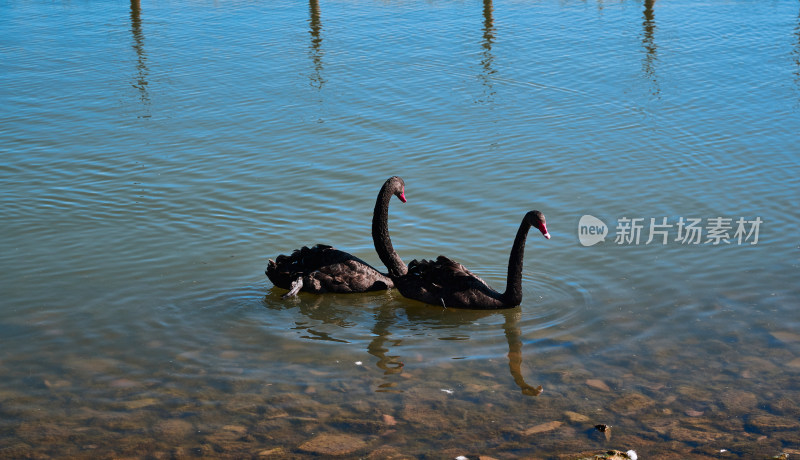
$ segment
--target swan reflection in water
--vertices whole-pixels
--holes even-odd
[[[372,330],[374,337],[367,349],[370,354],[378,358],[376,365],[387,374],[397,374],[402,372],[404,365],[399,356],[387,354],[391,351],[391,346],[397,347],[401,345],[402,339],[391,339],[391,329],[396,317],[394,309],[382,308],[376,315],[376,322]],[[502,326],[508,346],[509,371],[515,383],[525,395],[536,396],[542,392],[542,386],[534,387],[526,383],[521,373],[522,351],[521,331],[518,323],[522,313],[519,309],[501,311],[496,313],[506,317]],[[460,313],[448,313],[440,317],[442,323],[435,325],[439,327],[444,325],[456,328],[460,325],[467,325],[472,324],[477,320],[491,315],[491,313],[478,312],[470,311],[465,318],[462,310]],[[411,322],[421,321],[430,322],[431,314],[424,314],[420,309],[406,309],[405,313]],[[384,389],[394,385],[384,384]],[[429,306],[420,308],[430,310]]]
[[[430,330],[456,330],[473,325],[480,320],[498,315],[503,316],[502,331],[507,342],[509,371],[514,382],[526,396],[538,396],[543,388],[526,383],[521,371],[522,359],[522,335],[519,323],[521,316],[520,308],[495,311],[441,310],[421,305],[406,306],[393,299],[391,294],[384,294],[389,301],[370,311],[374,321],[370,330],[372,338],[367,344],[366,351],[378,360],[374,364],[387,376],[397,376],[405,371],[405,361],[400,353],[404,340],[402,333],[412,328],[418,335],[420,327]],[[353,309],[369,308],[369,303],[380,302],[380,296],[357,296],[363,301],[363,305],[351,296],[347,296],[347,304],[339,307],[328,300],[332,296],[308,296],[289,303],[280,299],[279,288],[268,294],[264,301],[266,307],[272,309],[296,309],[301,315],[313,321],[295,321],[294,329],[302,331],[302,337],[313,340],[343,343],[352,342],[319,329],[320,323],[345,328],[355,327],[364,316],[359,314]],[[396,381],[388,381],[378,386],[377,392],[393,391]],[[461,335],[460,339],[469,340],[469,336]],[[313,299],[310,303],[304,299]]]

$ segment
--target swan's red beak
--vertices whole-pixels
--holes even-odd
[[[546,225],[543,221],[538,228],[543,235],[546,239],[550,239],[551,237],[546,227]]]
[[[406,203],[406,201],[407,201],[405,197],[404,190],[403,191],[402,190],[398,196],[402,203]]]

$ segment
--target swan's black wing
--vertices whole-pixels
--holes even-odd
[[[409,265],[409,271],[428,283],[452,286],[455,290],[459,290],[459,285],[465,289],[474,286],[476,282],[483,285],[487,285],[484,281],[478,277],[463,265],[449,258],[440,255],[436,260],[413,260]]]
[[[391,279],[381,273],[364,261],[346,252],[338,250],[328,245],[319,244],[310,248],[305,246],[295,251],[290,255],[280,255],[274,261],[270,260],[265,273],[273,284],[284,289],[290,289],[293,282],[300,278],[304,281],[302,290],[316,293],[333,292],[346,293],[388,289],[394,287]]]
[[[495,297],[499,295],[482,280],[461,264],[444,256],[440,256],[435,260],[413,260],[408,266],[408,284],[413,284],[417,291],[417,295],[409,296],[432,304],[465,308],[470,308],[473,303],[484,297]],[[401,293],[405,294],[401,288]]]

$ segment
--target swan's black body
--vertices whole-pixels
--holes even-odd
[[[511,308],[520,304],[522,299],[522,269],[525,243],[530,226],[536,227],[546,238],[550,238],[546,225],[544,215],[538,211],[529,211],[523,219],[514,241],[509,259],[507,285],[506,290],[501,293],[496,291],[462,265],[444,256],[440,256],[435,260],[414,260],[406,266],[394,250],[388,232],[388,199],[384,204],[379,197],[373,219],[373,237],[376,250],[386,266],[396,289],[405,297],[448,308],[487,309]],[[385,212],[385,218],[379,215],[377,211],[379,207]]]
[[[284,297],[296,295],[300,290],[315,293],[352,293],[391,289],[394,285],[392,279],[360,259],[350,254],[327,245],[319,244],[310,248],[306,247],[296,250],[290,255],[279,255],[274,261],[270,259],[265,274],[275,286],[291,290]],[[390,190],[384,185],[379,194],[378,201],[388,204],[393,194],[405,202],[403,185],[401,180],[399,189],[394,188]],[[376,207],[375,212],[388,218],[388,210],[381,210]],[[373,227],[373,239],[377,238]]]
[[[319,244],[310,248],[306,247],[296,250],[290,255],[279,255],[275,261],[270,260],[265,273],[275,286],[292,290],[296,287],[296,283],[301,280],[301,290],[308,292],[319,293],[331,292],[338,293],[362,292],[389,289],[393,287],[393,283],[391,279],[374,268],[364,261],[350,254],[327,245]]]

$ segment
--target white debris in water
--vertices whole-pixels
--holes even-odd
[[[450,389],[441,389],[441,391],[446,393],[449,394],[453,394],[454,392],[454,390]]]
[[[628,450],[626,453],[628,457],[632,460],[637,460],[638,458],[638,457],[637,453],[633,450]]]
[[[359,366],[363,365],[363,362],[361,361],[357,361],[356,360],[355,365]]]
[[[454,459],[457,460],[468,460],[468,457],[461,455],[463,456],[458,456]]]

